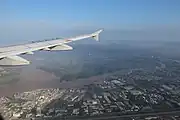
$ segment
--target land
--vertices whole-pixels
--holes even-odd
[[[106,116],[114,115],[114,119],[118,116],[124,116],[129,115],[128,120],[137,119],[168,119],[172,120],[179,119],[179,114],[168,114],[172,112],[178,113],[180,108],[180,65],[180,55],[174,52],[168,53],[170,52],[164,53],[167,51],[176,48],[178,49],[177,45],[173,44],[171,46],[165,47],[159,50],[157,46],[146,47],[142,45],[128,47],[126,42],[121,45],[118,44],[114,45],[87,45],[74,45],[77,49],[67,52],[53,53],[50,61],[45,57],[50,58],[50,56],[41,56],[43,61],[39,61],[40,64],[32,68],[37,70],[32,73],[29,67],[26,72],[20,72],[24,80],[29,75],[29,79],[33,79],[31,84],[33,85],[38,77],[33,77],[41,73],[45,73],[38,76],[43,75],[41,82],[42,81],[49,76],[54,76],[55,79],[51,79],[47,84],[38,89],[34,88],[31,90],[26,90],[29,92],[17,92],[9,97],[5,96],[1,97],[0,102],[1,110],[6,119],[12,119],[57,119],[80,119],[89,118],[89,117],[97,119]],[[145,116],[137,116],[140,114],[144,114],[145,111]],[[154,112],[158,112],[159,114],[154,115]],[[51,86],[53,84],[56,86]]]

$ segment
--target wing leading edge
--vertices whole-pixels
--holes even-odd
[[[8,47],[4,47],[0,48],[0,65],[6,65],[10,66],[17,65],[27,65],[31,62],[23,58],[18,56],[18,55],[25,54],[33,54],[34,51],[43,50],[49,51],[60,50],[70,50],[74,49],[70,46],[65,44],[68,43],[79,40],[89,38],[93,38],[97,41],[99,41],[99,34],[104,30],[100,30],[91,34],[87,34],[74,37],[65,39],[59,39],[48,41],[39,42],[28,44],[20,45],[16,45]]]

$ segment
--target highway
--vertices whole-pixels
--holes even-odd
[[[144,118],[142,117],[149,117],[164,116],[179,116],[180,118],[180,110],[173,110],[175,111],[161,112],[157,112],[141,113],[137,113],[129,114],[131,113],[127,114],[117,113],[107,114],[95,116],[68,116],[64,117],[60,116],[54,117],[38,118],[34,119],[37,120],[61,120],[59,119],[64,120],[118,120],[116,119],[121,120],[122,118],[122,120],[126,118],[131,118],[140,117]]]
[[[107,115],[103,116],[96,116],[82,117],[76,117],[78,118],[74,117],[74,118],[67,117],[67,119],[80,120],[86,120],[84,119],[89,120],[103,120],[112,119],[110,120],[115,119],[125,118],[134,117],[141,117],[156,116],[163,116],[161,115],[166,116],[170,116],[174,115],[175,117],[175,115],[179,116],[180,114],[180,109],[179,111],[175,111],[163,112],[144,113],[129,114],[123,115],[114,115],[110,116],[112,115],[105,116]]]

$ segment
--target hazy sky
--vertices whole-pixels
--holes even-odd
[[[17,41],[26,41],[32,39],[36,39],[62,35],[66,36],[64,31],[71,30],[95,30],[99,28],[103,28],[106,30],[127,30],[131,32],[131,34],[125,33],[128,36],[132,34],[136,36],[135,40],[142,36],[140,33],[136,34],[131,31],[136,31],[138,30],[149,31],[149,36],[156,35],[158,34],[163,39],[168,33],[175,38],[172,39],[179,39],[180,23],[180,0],[0,0],[0,41],[2,44],[7,43],[13,43]],[[171,40],[171,37],[167,38]],[[134,38],[132,37],[127,39]]]

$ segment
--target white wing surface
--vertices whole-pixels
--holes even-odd
[[[49,51],[60,50],[70,50],[74,49],[70,46],[65,44],[75,41],[80,40],[87,38],[93,38],[97,41],[99,41],[99,34],[103,31],[101,30],[98,31],[91,34],[87,34],[78,36],[65,39],[58,39],[58,38],[54,40],[45,41],[29,43],[30,44],[17,45],[5,47],[0,48],[0,65],[6,65],[10,66],[17,65],[27,65],[31,63],[27,60],[23,58],[18,56],[18,55],[25,54],[33,54],[34,51],[43,50]]]

